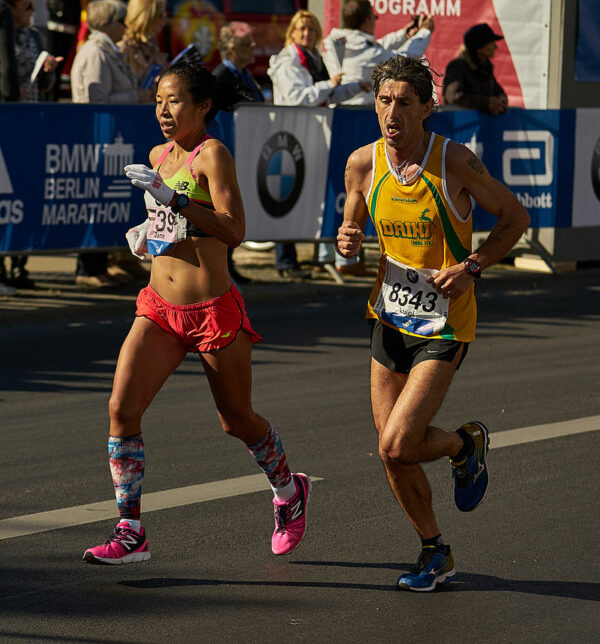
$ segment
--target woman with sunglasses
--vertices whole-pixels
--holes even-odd
[[[153,255],[150,283],[138,295],[136,317],[119,354],[109,406],[110,422],[108,449],[120,520],[108,542],[85,550],[84,561],[94,564],[120,564],[147,561],[150,557],[147,538],[140,517],[141,489],[145,460],[141,426],[142,416],[168,377],[176,370],[188,352],[199,353],[222,428],[229,435],[241,440],[267,477],[274,494],[275,528],[270,544],[274,555],[288,554],[300,544],[306,530],[306,510],[311,484],[306,474],[291,474],[277,429],[253,409],[251,399],[251,352],[253,344],[262,340],[250,324],[241,295],[230,278],[227,266],[227,247],[241,244],[245,231],[244,209],[232,157],[224,145],[206,133],[206,126],[221,109],[231,110],[241,97],[233,87],[221,83],[205,68],[186,61],[171,66],[160,75],[156,95],[156,117],[167,142],[154,147],[149,154],[149,167],[139,164],[126,166],[125,171],[133,185],[143,189],[148,219],[127,234],[133,253]],[[206,409],[202,401],[195,401],[199,413]],[[177,418],[167,432],[177,427]]]

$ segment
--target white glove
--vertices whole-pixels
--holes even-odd
[[[126,175],[131,181],[132,184],[149,192],[155,200],[166,206],[170,204],[176,191],[166,186],[160,174],[148,167],[142,164],[132,164],[124,167]]]
[[[147,246],[147,231],[151,221],[147,218],[143,223],[128,230],[125,236],[129,245],[130,250],[133,255],[143,260],[148,251]]]

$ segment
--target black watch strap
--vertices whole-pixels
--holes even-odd
[[[189,197],[187,195],[179,193],[175,193],[173,206],[172,204],[171,209],[174,213],[179,213],[181,209],[185,208],[189,205],[190,201]]]

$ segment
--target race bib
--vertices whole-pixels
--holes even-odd
[[[399,328],[418,335],[429,336],[439,333],[445,326],[448,315],[449,300],[441,296],[426,279],[439,271],[435,269],[416,269],[405,265],[387,256],[385,276],[377,299],[373,308],[379,319]]]
[[[149,254],[156,256],[164,253],[170,249],[177,243],[185,239],[187,235],[187,220],[181,213],[175,213],[168,207],[155,200],[147,191],[145,197],[146,208],[148,213],[149,225],[147,235],[147,245]]]

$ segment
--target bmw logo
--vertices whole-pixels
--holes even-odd
[[[594,191],[598,199],[600,200],[600,138],[596,143],[592,157],[592,162],[591,173],[592,183]]]
[[[303,186],[305,169],[304,152],[298,140],[289,132],[281,131],[271,136],[264,145],[260,153],[257,171],[257,184],[260,201],[266,212],[276,218],[285,216],[295,205],[300,195]]]
[[[408,280],[412,283],[416,283],[418,280],[418,273],[413,269],[408,269],[407,272],[407,276]]]

